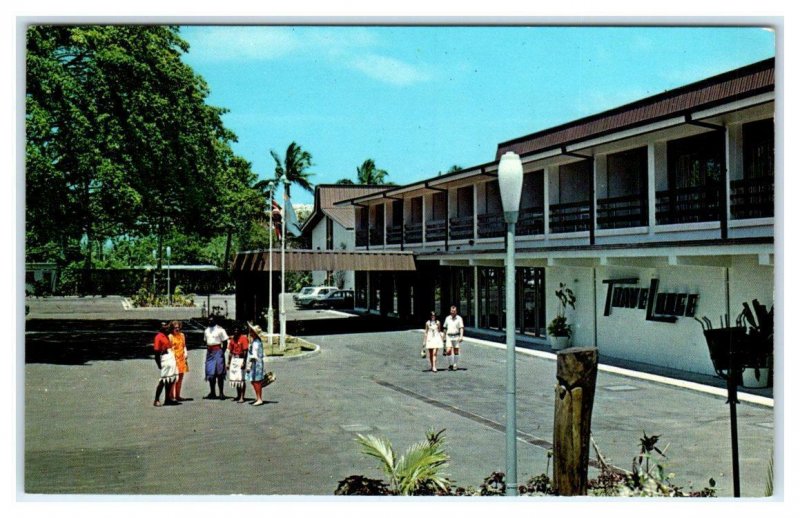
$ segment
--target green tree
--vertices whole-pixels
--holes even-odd
[[[291,142],[287,148],[284,158],[281,158],[279,154],[273,150],[269,151],[276,164],[275,171],[275,178],[278,183],[285,179],[288,183],[285,186],[287,198],[291,199],[290,190],[291,184],[296,184],[300,187],[309,192],[313,192],[313,186],[310,180],[312,174],[307,169],[312,166],[312,155],[308,152],[304,150],[295,142]]]
[[[385,178],[388,174],[387,170],[378,169],[375,164],[374,160],[370,159],[366,159],[361,165],[357,167],[357,183],[365,185],[378,185],[385,184]]]
[[[210,91],[205,81],[181,60],[190,47],[180,36],[177,26],[74,26],[32,25],[27,29],[26,82],[26,179],[27,255],[29,260],[52,260],[55,253],[61,265],[72,263],[83,255],[83,265],[88,271],[93,265],[92,250],[98,246],[81,246],[81,241],[101,245],[117,237],[156,236],[159,266],[166,234],[174,230],[203,239],[245,228],[233,222],[253,216],[250,212],[234,213],[251,202],[253,178],[249,177],[249,164],[234,156],[229,146],[236,136],[223,126],[221,117],[226,110],[205,104]]]

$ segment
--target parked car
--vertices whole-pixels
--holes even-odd
[[[298,293],[294,293],[292,297],[295,304],[297,304],[300,296],[308,296],[313,292],[314,288],[315,287],[303,287]]]
[[[308,308],[312,307],[312,303],[320,296],[324,296],[333,291],[336,291],[338,288],[331,286],[319,286],[317,287],[312,287],[309,292],[304,293],[302,292],[308,288],[303,288],[295,301],[297,306],[301,308]]]
[[[324,295],[318,296],[312,303],[312,307],[316,307],[328,309],[345,309],[350,310],[354,309],[354,294],[353,290],[335,290]]]

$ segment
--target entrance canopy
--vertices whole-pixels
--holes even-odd
[[[397,251],[369,251],[313,250],[285,250],[285,271],[339,271],[343,270],[360,271],[416,271],[413,252]],[[269,271],[269,252],[264,250],[239,252],[234,260],[233,271],[242,272]],[[272,271],[281,271],[281,254],[279,249],[272,251]]]

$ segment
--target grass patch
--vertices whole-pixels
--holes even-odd
[[[295,356],[315,350],[316,346],[307,341],[297,337],[287,335],[286,340],[286,347],[283,352],[279,350],[279,345],[280,339],[278,335],[274,335],[271,346],[268,337],[262,337],[266,357],[286,357]]]

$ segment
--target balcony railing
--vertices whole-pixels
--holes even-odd
[[[472,239],[474,236],[474,219],[472,215],[468,216],[450,218],[450,239]]]
[[[505,232],[505,221],[502,213],[492,213],[490,214],[482,214],[478,215],[478,237],[481,238],[502,237]]]
[[[356,246],[368,246],[369,229],[357,229],[356,232]]]
[[[369,241],[370,245],[382,246],[384,243],[384,233],[382,228],[374,228],[370,230],[369,236]]]
[[[608,229],[627,228],[641,226],[647,226],[647,200],[638,195],[630,195],[626,196],[601,199],[597,199],[597,226],[601,229]]]
[[[405,223],[405,242],[414,244],[415,243],[422,243],[422,233],[423,227],[422,223]]]
[[[656,193],[656,220],[658,225],[712,221],[718,221],[720,216],[720,206],[721,192],[719,184],[704,186],[660,191]]]
[[[446,220],[433,220],[426,223],[426,229],[425,233],[426,241],[441,241],[445,240],[446,233],[447,229],[446,227],[447,223]]]
[[[563,233],[584,231],[590,229],[591,204],[590,200],[581,202],[550,205],[550,218],[549,223],[551,232],[556,233]]]
[[[403,240],[403,229],[402,225],[393,225],[387,227],[386,232],[386,244],[401,244]]]
[[[528,209],[521,209],[516,229],[517,231],[517,235],[538,235],[544,233],[544,213],[543,208],[530,208]]]
[[[733,219],[742,219],[768,217],[774,217],[774,177],[769,176],[731,181],[730,191],[731,212]]]

